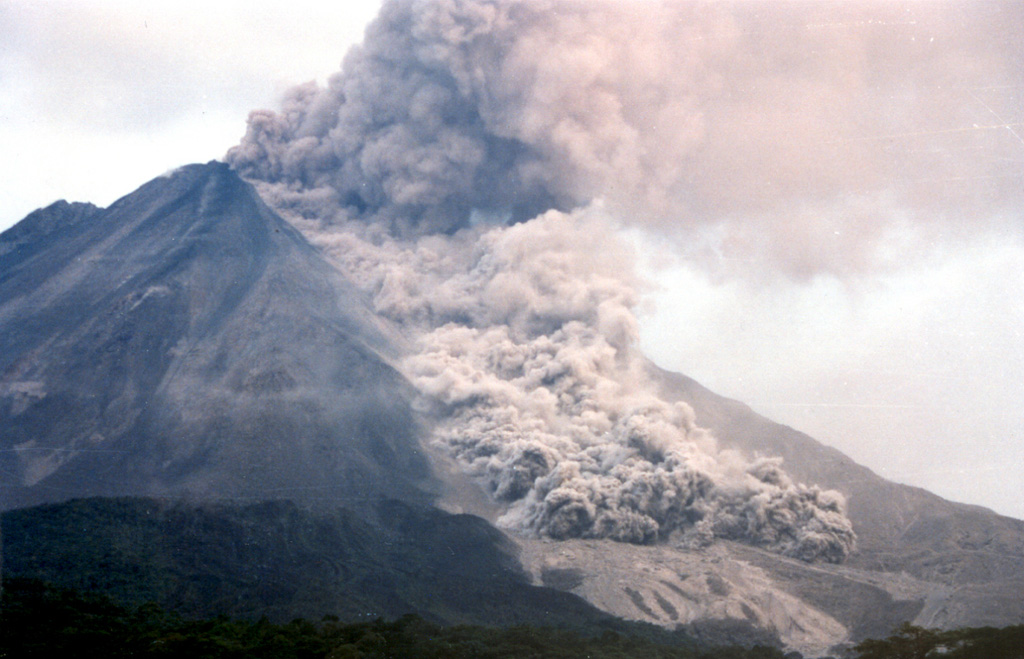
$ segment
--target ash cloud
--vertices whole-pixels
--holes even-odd
[[[325,88],[310,84],[294,88],[279,111],[253,112],[247,133],[227,159],[327,251],[408,336],[410,350],[401,367],[434,412],[434,443],[472,474],[505,506],[503,525],[551,537],[608,537],[637,543],[679,535],[685,542],[734,537],[800,558],[842,560],[855,544],[841,495],[793,483],[779,463],[720,451],[688,407],[660,400],[636,348],[636,310],[643,292],[618,229],[624,227],[659,233],[692,258],[768,264],[798,278],[877,266],[892,231],[908,224],[923,234],[961,231],[962,217],[943,210],[952,207],[987,218],[1021,199],[1020,172],[1005,166],[1019,156],[1020,105],[1003,88],[1020,86],[1021,10],[1015,4],[741,3],[729,4],[392,0]]]
[[[497,522],[508,529],[558,539],[585,537],[644,543],[665,540],[700,545],[721,538],[737,539],[807,560],[843,561],[856,544],[841,494],[793,483],[777,460],[749,459],[737,453],[719,450],[713,437],[699,426],[689,405],[662,400],[648,374],[648,363],[637,348],[638,325],[634,313],[644,285],[633,273],[633,254],[617,223],[600,205],[567,213],[553,210],[512,226],[475,226],[450,234],[389,238],[347,229],[313,229],[313,223],[296,221],[374,300],[375,310],[404,329],[412,345],[400,368],[421,393],[425,410],[433,421],[430,443],[476,479],[505,512]]]
[[[631,254],[598,211],[565,214],[553,211],[516,226],[485,231],[476,241],[473,264],[445,290],[414,296],[418,300],[435,296],[453,322],[438,318],[423,327],[418,352],[405,362],[406,374],[436,406],[440,421],[434,440],[487,486],[492,495],[509,506],[500,524],[558,539],[573,537],[605,537],[642,544],[679,535],[683,541],[705,542],[717,537],[740,539],[807,559],[842,560],[854,546],[854,535],[840,496],[793,484],[775,462],[750,460],[717,449],[714,438],[698,426],[690,406],[660,400],[646,374],[646,362],[636,349],[637,325],[633,313],[639,283],[630,279]]]
[[[601,198],[627,223],[671,237],[682,252],[709,265],[765,263],[794,277],[850,273],[899,261],[885,246],[909,224],[922,240],[966,230],[964,216],[995,217],[1022,202],[1024,43],[1017,37],[1024,15],[1020,3],[780,3],[580,2],[568,0],[386,1],[379,17],[324,89],[311,84],[294,89],[280,112],[254,112],[244,141],[228,155],[233,165],[297,212],[336,224],[359,219],[407,235],[454,231],[479,221],[522,221],[550,208],[566,211]]]

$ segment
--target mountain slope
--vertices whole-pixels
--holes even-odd
[[[694,408],[698,425],[711,429],[721,446],[754,455],[783,457],[786,471],[799,481],[841,491],[847,498],[849,515],[858,536],[858,547],[843,565],[811,564],[736,542],[718,542],[705,548],[667,543],[643,548],[605,540],[573,540],[557,543],[520,537],[523,562],[536,583],[566,590],[617,616],[669,626],[700,620],[747,622],[778,635],[787,647],[811,656],[834,654],[847,644],[871,637],[883,637],[905,620],[928,627],[999,626],[1018,624],[1024,619],[1024,522],[1004,517],[982,508],[947,501],[920,489],[889,482],[837,451],[804,434],[761,417],[744,404],[716,395],[686,376],[647,365],[665,400],[684,401]]]
[[[917,624],[947,627],[1018,624],[1024,616],[1024,521],[1004,517],[984,508],[947,501],[922,489],[886,481],[833,448],[827,447],[804,434],[760,416],[741,403],[716,395],[688,377],[655,369],[665,395],[693,405],[699,423],[711,429],[723,445],[750,454],[758,453],[783,457],[787,471],[796,479],[844,492],[848,503],[848,512],[858,535],[858,547],[846,567],[905,574],[942,586],[946,594],[922,609]]]
[[[0,504],[6,508],[85,495],[189,493],[206,498],[286,498],[329,502],[387,495],[422,499],[421,486],[428,485],[429,469],[419,449],[404,379],[387,363],[395,349],[385,327],[366,308],[360,295],[292,228],[267,208],[251,188],[220,162],[186,167],[149,183],[105,209],[61,202],[35,213],[0,237],[0,467],[4,474]]]

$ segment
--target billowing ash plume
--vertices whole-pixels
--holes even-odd
[[[332,203],[325,209],[314,195],[302,195],[320,219],[368,218],[410,232],[452,231],[483,217],[524,220],[548,208],[566,209],[599,196],[659,210],[676,193],[682,170],[691,165],[703,133],[702,90],[717,88],[716,76],[700,63],[704,38],[724,39],[734,26],[707,10],[576,2],[529,1],[423,2],[401,0],[385,3],[380,18],[368,28],[365,44],[349,53],[343,70],[323,89],[310,85],[294,89],[281,113],[254,112],[244,141],[228,156],[235,167],[248,176],[280,184],[279,193],[317,190]]]
[[[442,419],[436,440],[485,483],[496,499],[510,504],[502,523],[555,538],[604,537],[645,543],[678,532],[695,540],[714,536],[745,539],[795,556],[841,560],[852,547],[853,534],[839,495],[794,485],[773,461],[746,462],[740,456],[717,451],[714,440],[697,425],[689,405],[661,401],[645,374],[643,357],[636,353],[635,290],[627,279],[631,257],[608,227],[585,211],[567,215],[553,211],[525,223],[480,234],[468,269],[423,279],[411,292],[392,289],[377,298],[384,313],[400,318],[433,316],[420,339],[420,352],[408,360],[405,369],[415,384],[439,406]],[[413,258],[418,275],[430,270]],[[414,281],[411,271],[398,280]]]
[[[641,284],[633,273],[632,254],[619,229],[624,224],[658,224],[689,206],[709,205],[713,195],[692,181],[691,173],[723,156],[705,151],[707,93],[719,94],[721,82],[706,54],[734,48],[735,19],[715,9],[661,5],[528,2],[389,2],[326,90],[309,84],[291,92],[281,112],[254,112],[246,137],[227,157],[373,297],[377,310],[407,332],[412,347],[401,368],[422,393],[435,421],[431,442],[477,479],[504,508],[501,525],[554,538],[599,537],[639,543],[675,537],[687,543],[735,538],[803,559],[840,561],[853,549],[855,538],[841,495],[794,483],[778,462],[721,451],[687,405],[661,400],[636,347]]]
[[[280,112],[254,112],[246,136],[228,158],[241,173],[269,183],[264,192],[295,211],[324,221],[371,220],[405,235],[455,230],[481,220],[524,220],[551,208],[567,210],[600,197],[625,221],[675,237],[681,249],[720,267],[758,261],[795,276],[848,272],[893,260],[890,231],[963,232],[963,212],[989,218],[1024,202],[1019,169],[1007,169],[1021,158],[1021,103],[1006,89],[1020,89],[1024,42],[1016,35],[1024,17],[1021,3],[777,3],[603,2],[599,0],[391,0],[324,89],[311,84],[293,90]],[[697,240],[679,227],[698,228],[708,244]]]
[[[661,400],[647,373],[647,362],[636,349],[637,323],[633,312],[641,285],[632,274],[632,252],[599,206],[568,213],[553,211],[511,226],[477,226],[449,235],[371,241],[357,231],[316,231],[311,235],[373,298],[378,312],[394,320],[409,333],[413,346],[402,370],[421,391],[435,421],[432,442],[478,480],[505,509],[500,525],[553,538],[591,537],[641,543],[674,537],[683,542],[706,543],[717,537],[742,540],[797,557],[841,561],[853,549],[855,537],[840,494],[792,483],[776,460],[748,460],[737,453],[717,450],[715,439],[698,426],[689,405]]]

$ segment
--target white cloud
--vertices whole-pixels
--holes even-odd
[[[152,177],[181,164],[219,158],[244,134],[246,115],[254,108],[274,105],[282,92],[297,81],[325,77],[336,69],[349,46],[361,39],[362,31],[379,7],[379,0],[355,2],[136,2],[126,1],[9,2],[0,7],[0,143],[4,143],[4,157],[0,165],[0,231],[35,209],[63,197],[105,205]]]
[[[694,270],[679,266],[655,274],[663,289],[653,297],[658,311],[643,320],[642,347],[658,364],[687,373],[718,393],[744,401],[769,418],[790,425],[836,447],[890,479],[921,486],[951,499],[986,505],[1006,514],[1024,518],[1024,506],[1018,494],[1024,489],[1024,420],[1019,413],[1024,401],[1024,243],[1016,236],[984,234],[896,271],[844,281],[822,276],[805,283],[777,281],[767,286],[735,280],[717,284]]]

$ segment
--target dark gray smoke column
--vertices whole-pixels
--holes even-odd
[[[228,159],[243,175],[272,183],[280,201],[305,214],[334,222],[355,218],[381,222],[406,234],[454,230],[479,221],[524,220],[552,207],[563,211],[601,196],[646,210],[639,223],[649,223],[677,203],[683,181],[706,164],[704,104],[721,89],[718,77],[701,60],[735,29],[727,15],[693,6],[605,2],[493,1],[432,2],[392,0],[367,30],[365,43],[353,49],[324,89],[312,84],[293,89],[280,112],[253,112],[244,141],[228,153]]]
[[[633,272],[633,254],[618,229],[624,222],[657,223],[676,204],[704,127],[697,89],[716,89],[714,79],[697,55],[721,48],[701,36],[730,34],[730,19],[699,7],[590,3],[506,2],[386,2],[380,16],[325,90],[309,84],[292,90],[281,112],[254,112],[244,141],[227,155],[230,162],[329,253],[373,298],[376,310],[405,328],[412,348],[401,369],[419,389],[435,418],[433,445],[476,478],[506,510],[499,522],[508,528],[555,538],[606,537],[635,543],[670,538],[697,543],[732,537],[801,558],[840,561],[853,549],[855,538],[841,495],[793,483],[778,464],[717,450],[715,439],[699,427],[688,405],[661,400],[637,348],[636,307],[642,285]]]
[[[306,85],[292,90],[281,113],[254,112],[245,139],[227,156],[236,169],[250,178],[325,191],[333,218],[357,218],[384,223],[401,232],[451,231],[469,224],[474,213],[524,220],[545,209],[577,201],[556,198],[539,175],[538,154],[523,142],[492,128],[486,108],[489,78],[480,79],[484,67],[497,67],[505,56],[512,26],[535,15],[541,7],[484,3],[434,4],[402,1],[385,3],[379,18],[368,29],[365,43],[348,54],[343,72],[333,77],[325,90]]]

